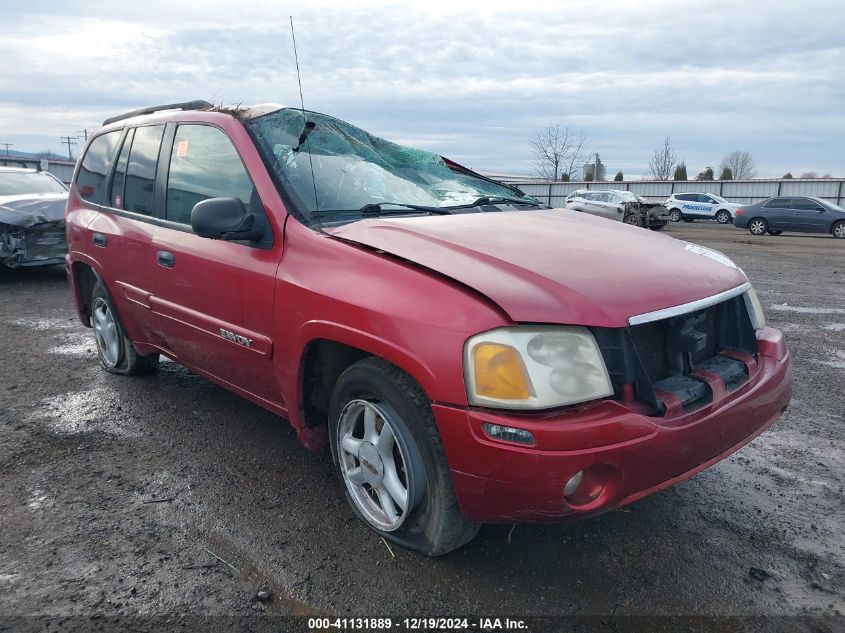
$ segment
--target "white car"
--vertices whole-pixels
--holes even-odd
[[[0,166],[0,264],[10,268],[64,264],[64,257],[67,252],[67,242],[65,232],[64,215],[68,194],[68,188],[50,173],[36,170]]]
[[[664,204],[669,209],[671,222],[678,222],[682,220],[691,221],[698,219],[714,219],[721,224],[730,224],[734,218],[735,212],[741,205],[729,202],[717,195],[710,193],[694,193],[686,192],[671,195]]]
[[[619,190],[579,190],[567,196],[566,207],[575,210],[641,227],[647,227],[653,230],[662,230],[669,221],[669,211],[660,203],[652,203],[629,191]]]

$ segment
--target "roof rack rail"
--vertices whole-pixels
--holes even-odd
[[[151,114],[159,111],[176,109],[183,110],[203,110],[210,109],[214,106],[207,101],[201,100],[195,100],[186,102],[161,105],[138,109],[105,119],[103,123],[104,126],[125,119],[147,114]]]

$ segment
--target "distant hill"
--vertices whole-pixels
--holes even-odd
[[[31,159],[36,159],[45,158],[49,160],[67,160],[67,155],[58,154],[51,151],[43,152],[25,152],[10,149],[8,152],[8,157],[12,158]],[[0,158],[7,157],[7,154],[3,148],[0,148]]]

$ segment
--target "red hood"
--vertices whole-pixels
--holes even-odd
[[[402,218],[368,219],[324,230],[332,236],[365,245],[416,263],[465,284],[495,301],[515,322],[535,322],[625,327],[630,316],[687,303],[736,287],[748,280],[741,270],[700,253],[715,253],[655,232],[568,210],[505,212]]]

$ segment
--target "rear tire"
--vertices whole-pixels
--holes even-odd
[[[834,237],[840,239],[845,239],[845,221],[840,221],[833,225],[831,232]]]
[[[626,224],[639,227],[642,227],[642,219],[636,214],[633,213],[626,216],[623,221]]]
[[[90,300],[90,318],[94,333],[98,356],[102,367],[108,372],[121,375],[138,375],[155,373],[159,366],[159,354],[145,356],[138,353],[130,340],[125,334],[116,310],[102,282],[98,279],[92,290]]]
[[[748,229],[751,234],[759,236],[764,235],[768,230],[768,223],[762,218],[754,218],[748,222]]]
[[[672,209],[670,212],[670,221],[673,222],[680,222],[682,218],[682,216],[681,212],[677,209]]]
[[[369,357],[355,363],[341,374],[332,392],[329,415],[330,448],[337,473],[344,485],[346,498],[358,518],[380,537],[430,556],[445,554],[464,545],[476,536],[481,525],[466,519],[460,511],[452,483],[450,472],[428,398],[416,382],[397,367],[380,358]],[[388,438],[388,453],[384,453],[384,437]],[[396,478],[401,486],[396,497]]]
[[[732,218],[730,213],[726,210],[723,209],[718,211],[716,215],[716,219],[719,224],[728,224],[732,222]]]

